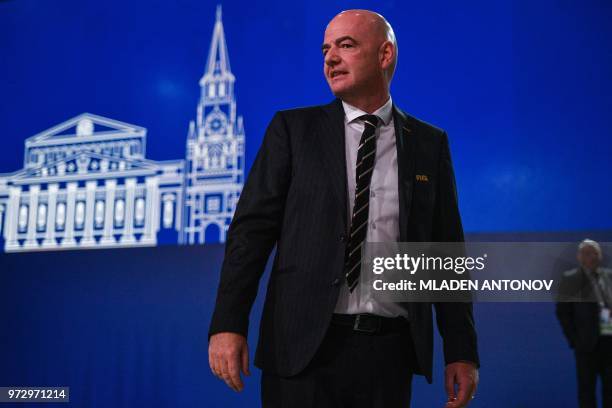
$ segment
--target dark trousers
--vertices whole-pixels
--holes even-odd
[[[311,362],[304,371],[294,377],[281,377],[266,372],[262,373],[261,395],[263,408],[367,408],[407,408],[410,404],[412,376],[417,364],[408,323],[402,327],[375,333],[355,332],[351,327],[331,325],[319,349]]]
[[[612,336],[600,336],[596,348],[590,352],[575,352],[577,373],[579,408],[596,408],[596,387],[598,375],[602,381],[602,396],[604,408],[612,408]]]

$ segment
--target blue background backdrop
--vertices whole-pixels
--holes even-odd
[[[320,46],[326,23],[341,9],[364,7],[387,15],[399,41],[399,64],[391,91],[395,102],[407,112],[446,129],[450,135],[464,225],[470,233],[533,233],[534,238],[578,240],[587,236],[609,241],[612,230],[609,121],[612,104],[611,2],[603,0],[478,1],[378,2],[325,1],[255,2],[236,0],[223,2],[223,20],[236,87],[238,113],[245,115],[247,172],[252,162],[268,122],[277,109],[328,102],[332,97],[323,78]],[[221,245],[195,247],[0,255],[0,385],[70,385],[75,407],[165,406],[258,406],[257,372],[243,395],[235,396],[209,373],[206,352],[206,335],[222,253]],[[105,2],[12,0],[0,2],[0,129],[1,133],[0,173],[21,169],[24,139],[82,112],[90,112],[148,128],[147,158],[158,160],[183,158],[188,121],[193,118],[200,90],[197,83],[203,71],[211,37],[216,3],[205,1],[110,1]],[[517,407],[574,406],[574,366],[549,304],[497,305],[475,305],[483,359],[481,390],[473,406]],[[421,379],[415,381],[415,407],[442,406],[441,360],[437,360],[436,385],[427,387]],[[256,333],[259,303],[252,318]]]

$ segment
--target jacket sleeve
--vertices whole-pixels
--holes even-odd
[[[215,307],[209,330],[209,336],[221,332],[234,332],[247,336],[250,310],[256,296],[259,282],[270,254],[279,237],[291,173],[291,155],[288,130],[282,112],[277,112],[267,128],[262,144],[250,171],[237,205],[227,236],[224,259],[222,266]]]
[[[570,348],[575,348],[576,329],[574,324],[573,313],[573,304],[568,302],[562,302],[556,304],[556,315],[561,325],[562,330],[569,344]]]
[[[574,348],[577,330],[574,321],[574,303],[568,301],[576,297],[576,293],[572,293],[571,287],[574,286],[570,283],[571,279],[563,276],[559,284],[558,295],[558,301],[555,306],[555,311],[563,332],[569,344],[570,348]]]
[[[434,304],[438,329],[443,339],[444,356],[446,364],[459,361],[469,361],[480,365],[477,347],[477,339],[473,315],[472,302],[438,302]],[[433,242],[464,242],[464,235],[459,210],[455,179],[450,153],[447,134],[443,132],[438,169],[438,180],[433,229]]]

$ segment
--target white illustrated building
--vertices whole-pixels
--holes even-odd
[[[24,169],[0,176],[0,239],[6,252],[45,250],[155,246],[159,241],[183,244],[199,244],[224,241],[244,179],[244,133],[242,116],[237,116],[234,94],[235,78],[231,72],[219,6],[205,72],[200,81],[201,92],[196,119],[189,124],[185,159],[162,161],[147,160],[145,154],[147,132],[145,128],[92,114],[83,113],[25,140]]]

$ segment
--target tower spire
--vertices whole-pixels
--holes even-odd
[[[232,76],[231,71],[222,20],[222,9],[221,5],[218,5],[216,11],[216,20],[213,32],[213,37],[211,42],[205,74],[202,80],[207,76],[218,75],[223,75]]]

